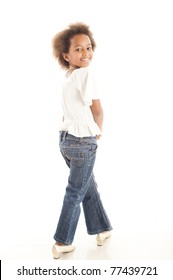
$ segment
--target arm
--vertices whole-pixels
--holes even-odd
[[[90,106],[93,116],[94,119],[101,131],[102,131],[103,123],[103,111],[100,100],[99,99],[97,100],[92,100],[92,105]],[[97,137],[100,138],[100,136]]]

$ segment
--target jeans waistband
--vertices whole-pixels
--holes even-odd
[[[68,133],[68,131],[60,131],[59,134],[60,134],[60,138],[63,140],[69,140],[83,142],[91,143],[96,142],[96,136],[91,136],[81,137],[77,137],[73,135]]]

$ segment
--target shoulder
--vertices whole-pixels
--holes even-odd
[[[75,69],[73,72],[71,76],[71,80],[77,85],[77,87],[83,86],[82,87],[89,83],[89,82],[92,78],[90,77],[92,77],[91,70],[89,67],[81,67],[83,68]]]
[[[88,76],[89,73],[91,73],[91,69],[88,67],[81,67],[83,68],[75,69],[73,72],[74,76],[77,77],[82,77],[80,78]]]
[[[89,66],[87,67],[82,67],[73,71],[74,77],[75,77],[79,78],[84,79],[88,77],[92,77],[94,76],[93,69]]]

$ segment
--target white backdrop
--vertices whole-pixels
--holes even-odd
[[[0,48],[0,120],[1,124],[0,133],[0,169],[1,173],[0,182],[1,193],[0,198],[0,215],[1,219],[0,244],[29,244],[48,243],[52,240],[61,207],[64,190],[67,181],[68,171],[59,152],[58,143],[58,126],[61,116],[59,89],[61,79],[64,74],[60,70],[52,55],[51,42],[53,36],[72,22],[82,21],[89,25],[94,34],[97,44],[95,60],[99,73],[104,77],[105,93],[102,99],[105,114],[104,133],[99,145],[97,161],[95,171],[101,195],[114,228],[122,228],[122,234],[135,234],[139,231],[148,233],[160,228],[165,239],[170,240],[173,235],[172,173],[173,167],[173,104],[172,100],[173,88],[172,82],[173,74],[173,48],[172,29],[173,23],[171,1],[156,1],[152,0],[138,1],[118,0],[96,1],[90,0],[83,2],[76,0],[57,1],[53,0],[45,0],[25,1],[21,0],[0,2],[0,34],[1,39]],[[78,229],[84,231],[82,223],[83,215]]]

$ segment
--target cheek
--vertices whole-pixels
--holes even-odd
[[[78,53],[74,55],[71,57],[71,60],[76,61],[74,60],[78,60],[81,56],[80,53]]]

